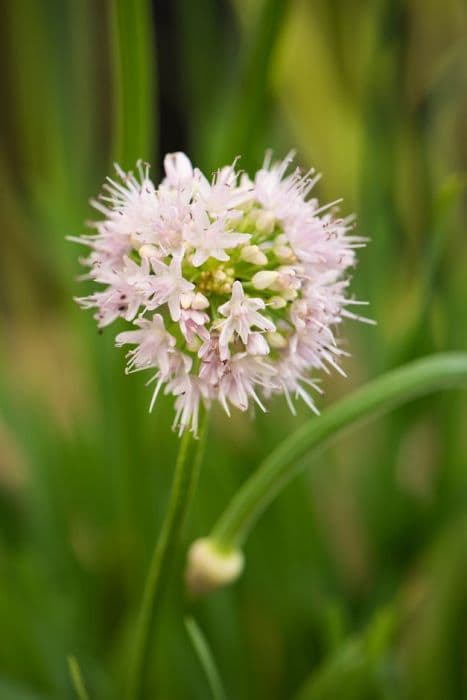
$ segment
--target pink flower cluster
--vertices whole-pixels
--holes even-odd
[[[293,412],[292,397],[299,396],[315,411],[309,388],[317,388],[310,376],[312,370],[340,369],[338,360],[344,353],[336,341],[335,330],[345,316],[360,319],[347,308],[356,302],[347,297],[348,279],[345,272],[355,264],[355,249],[365,244],[362,238],[350,234],[353,227],[351,219],[336,218],[334,205],[322,207],[309,194],[318,178],[312,172],[302,175],[298,169],[288,173],[292,157],[273,164],[269,155],[253,180],[231,166],[221,168],[210,182],[181,152],[165,157],[165,177],[157,189],[150,179],[148,166],[138,163],[137,175],[117,169],[118,179],[107,181],[100,199],[92,203],[104,218],[94,224],[97,233],[75,239],[91,249],[83,263],[90,268],[87,276],[101,286],[97,292],[77,300],[83,308],[96,308],[95,318],[101,328],[121,317],[132,324],[132,329],[117,334],[116,346],[130,345],[127,371],[153,370],[150,381],[155,383],[151,409],[161,389],[176,397],[175,428],[197,431],[199,406],[218,400],[229,415],[231,405],[245,412],[252,401],[264,409],[261,397],[283,392]]]

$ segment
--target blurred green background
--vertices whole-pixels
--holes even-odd
[[[467,349],[467,251],[465,226],[467,150],[467,7],[464,0],[164,0],[150,4],[149,0],[4,0],[0,8],[1,97],[0,412],[0,700],[72,699],[66,655],[77,655],[92,700],[121,699],[144,576],[166,502],[178,440],[170,431],[172,400],[161,399],[151,416],[144,376],[124,376],[124,352],[113,348],[114,327],[99,335],[90,314],[80,312],[71,297],[85,292],[78,280],[80,249],[64,237],[81,234],[92,211],[88,204],[116,159],[128,168],[140,157],[153,163],[152,175],[159,178],[164,152],[183,149],[207,173],[241,153],[241,166],[251,170],[260,166],[266,146],[279,157],[295,146],[300,164],[324,173],[318,188],[322,201],[344,197],[343,213],[357,212],[360,231],[372,241],[362,254],[352,289],[360,298],[369,299],[377,328],[347,323],[344,336],[352,357],[344,363],[350,379],[326,378],[320,409],[390,367],[434,351]],[[457,700],[467,697],[467,409],[465,393],[455,391],[419,401],[339,441],[282,493],[247,542],[245,574],[237,584],[195,604],[182,601],[180,565],[167,599],[162,629],[153,646],[153,697],[168,700],[209,698],[209,689],[182,623],[184,607],[196,616],[214,652],[229,699],[358,700]],[[262,458],[308,414],[292,417],[279,399],[265,416],[213,416],[203,472],[185,541],[207,533],[233,493]]]

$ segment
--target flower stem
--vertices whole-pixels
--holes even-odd
[[[327,410],[323,415],[308,421],[281,443],[259,467],[235,495],[213,529],[209,540],[222,551],[227,552],[238,549],[245,540],[257,519],[280,491],[296,473],[306,466],[303,462],[297,464],[298,460],[341,434],[344,430],[385,413],[397,406],[420,396],[467,381],[467,353],[445,353],[424,358],[389,372],[356,391]]]
[[[193,495],[195,491],[204,451],[204,447],[207,428],[207,412],[202,411],[200,437],[194,449],[192,432],[185,431],[181,439],[167,512],[154,550],[145,584],[137,626],[134,653],[131,665],[127,696],[128,700],[140,700],[145,697],[144,690],[148,664],[150,647],[164,594],[181,539],[182,530]]]

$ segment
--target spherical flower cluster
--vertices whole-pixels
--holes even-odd
[[[358,318],[347,308],[356,302],[347,297],[348,279],[344,273],[355,264],[355,249],[365,244],[362,238],[349,234],[353,227],[351,219],[335,218],[335,206],[320,207],[317,200],[308,196],[318,177],[311,172],[301,175],[298,169],[288,173],[291,157],[273,164],[269,155],[253,179],[235,170],[235,163],[217,171],[211,182],[180,152],[165,157],[165,177],[157,189],[150,179],[148,165],[138,164],[137,175],[116,168],[118,179],[108,180],[98,201],[92,202],[105,218],[95,223],[96,234],[75,239],[92,249],[83,263],[89,267],[88,277],[103,286],[97,292],[77,300],[83,308],[95,308],[99,327],[107,326],[120,317],[131,323],[133,328],[117,334],[116,346],[130,345],[127,371],[153,370],[151,409],[161,389],[175,396],[175,427],[181,432],[187,428],[197,433],[199,406],[217,400],[230,415],[230,405],[244,411],[254,402],[264,410],[261,396],[283,393],[293,412],[292,397],[300,397],[315,411],[309,388],[318,388],[310,376],[311,370],[339,369],[339,357],[344,354],[336,341],[335,330],[344,316]]]

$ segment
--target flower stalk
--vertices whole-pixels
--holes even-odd
[[[308,464],[299,460],[306,455],[311,456],[316,451],[347,430],[379,416],[400,405],[421,396],[467,382],[467,353],[444,353],[421,359],[389,372],[367,384],[333,406],[320,416],[312,418],[286,439],[270,454],[235,495],[204,543],[214,551],[222,552],[224,557],[237,555],[256,521],[285,485]],[[202,562],[198,556],[196,575],[199,579],[203,577]],[[212,564],[209,560],[208,569],[204,574],[209,577]],[[193,557],[195,542],[189,555],[189,562]]]
[[[140,700],[146,696],[144,691],[150,648],[167,584],[181,540],[182,531],[197,483],[204,452],[208,415],[203,412],[200,422],[201,426],[199,439],[195,442],[193,434],[187,431],[181,437],[172,487],[166,514],[151,560],[144,588],[143,597],[137,624],[133,658],[131,664],[127,696],[127,700]]]

